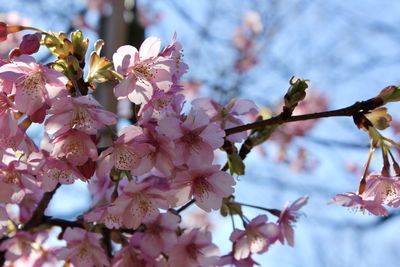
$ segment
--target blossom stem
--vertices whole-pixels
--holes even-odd
[[[279,217],[280,215],[280,211],[276,209],[270,209],[254,205],[248,204],[238,202],[234,201],[236,202],[232,202],[230,203],[235,204],[243,206],[257,209],[266,211],[270,213],[275,216]]]

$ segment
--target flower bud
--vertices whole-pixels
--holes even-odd
[[[41,37],[41,33],[37,33],[33,34],[27,34],[23,36],[23,39],[19,47],[21,53],[23,54],[27,54],[29,55],[35,53],[39,50],[40,46]]]
[[[378,94],[377,98],[379,98],[383,100],[384,104],[388,103],[389,102],[393,102],[400,101],[400,88],[396,86],[391,85],[386,87]]]

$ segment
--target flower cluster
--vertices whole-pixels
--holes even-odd
[[[196,99],[187,110],[180,80],[189,67],[182,61],[182,48],[176,37],[162,50],[160,38],[148,37],[138,50],[132,46],[124,45],[115,52],[112,62],[100,55],[102,42],[98,41],[90,56],[89,73],[85,79],[83,69],[88,40],[78,31],[71,34],[71,41],[62,33],[40,33],[24,37],[19,48],[0,64],[0,158],[0,233],[6,241],[0,246],[0,250],[8,250],[4,258],[10,262],[37,266],[45,263],[62,262],[76,266],[216,266],[230,262],[238,266],[251,266],[256,263],[250,258],[253,253],[263,253],[277,240],[293,245],[293,224],[299,216],[298,209],[306,203],[306,197],[272,214],[279,217],[276,223],[267,223],[266,215],[260,215],[250,222],[240,213],[245,230],[235,229],[232,234],[233,250],[229,255],[220,257],[217,246],[212,243],[211,232],[198,228],[182,228],[180,212],[193,203],[206,212],[220,209],[226,200],[234,195],[236,182],[225,167],[215,164],[215,152],[219,149],[231,153],[225,148],[244,141],[248,136],[247,131],[227,136],[224,130],[244,125],[240,116],[258,113],[256,105],[250,100],[233,100],[224,106],[208,98]],[[78,179],[88,183],[93,195],[93,204],[90,210],[73,223],[46,217],[43,213],[49,200],[59,186],[72,184]],[[137,107],[137,122],[122,129],[115,135],[113,128],[118,119],[116,115],[104,109],[90,94],[98,82],[115,81],[114,94],[118,100],[127,99]],[[45,248],[38,237],[46,236],[52,224],[63,228],[59,238],[64,241],[64,245],[53,249]],[[46,46],[57,59],[55,63],[45,65],[37,62],[31,54],[36,52],[40,43]],[[44,124],[45,137],[39,146],[25,133],[32,123]],[[106,147],[98,148],[101,130],[112,131],[112,142]],[[3,25],[4,35],[27,28]]]

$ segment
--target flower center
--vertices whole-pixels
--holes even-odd
[[[35,72],[35,73],[25,76],[25,78],[22,85],[22,92],[25,94],[35,98],[39,97],[37,93],[40,89],[41,90],[44,84],[44,80],[41,72]]]
[[[55,168],[53,168],[49,170],[49,177],[55,180],[65,180],[69,181],[69,180],[71,173],[67,171],[62,170]]]
[[[65,152],[66,150],[68,154],[79,154],[81,151],[82,145],[80,141],[81,140],[71,140],[65,147]]]
[[[115,167],[118,169],[123,170],[130,170],[136,167],[138,163],[139,159],[139,156],[130,149],[122,146],[117,149],[117,150],[114,154]]]
[[[91,115],[85,107],[79,105],[75,105],[72,112],[72,117],[70,123],[71,128],[75,128],[79,130],[87,128],[91,128],[91,127],[94,123],[94,121]]]
[[[13,171],[5,173],[4,182],[8,184],[18,184],[20,180],[20,174],[14,171]]]
[[[142,81],[151,81],[154,77],[154,75],[150,72],[150,68],[148,65],[142,64],[138,64],[140,65],[135,66],[133,70],[134,75],[135,73],[136,78]]]

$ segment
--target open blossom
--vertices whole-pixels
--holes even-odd
[[[75,130],[71,130],[57,137],[50,142],[54,144],[54,148],[51,154],[51,156],[59,158],[65,157],[72,165],[77,166],[83,165],[90,157],[93,161],[97,159],[97,150],[96,146],[92,140],[90,136],[82,132]]]
[[[97,267],[108,266],[109,263],[106,255],[100,243],[101,235],[99,234],[86,231],[80,228],[74,228],[68,227],[65,231],[63,235],[63,239],[67,241],[67,247],[60,249],[58,254],[59,258],[71,262],[74,266],[87,267]]]
[[[172,39],[172,40],[168,46],[164,48],[162,52],[161,53],[162,56],[171,58],[175,64],[171,64],[171,73],[173,73],[172,77],[173,81],[178,81],[184,73],[186,73],[188,69],[188,65],[182,61],[182,45],[176,39],[176,35],[175,33]]]
[[[114,89],[114,94],[119,99],[127,98],[136,104],[146,104],[152,96],[154,88],[168,91],[172,85],[170,69],[169,65],[173,63],[173,61],[167,58],[159,57],[161,43],[160,39],[153,37],[148,37],[142,44],[139,51],[133,46],[127,45],[120,47],[113,56],[113,60],[116,71],[126,77]]]
[[[225,135],[224,131],[217,125],[210,122],[208,117],[203,110],[198,110],[192,109],[183,122],[174,117],[167,117],[159,121],[159,125],[157,131],[162,134],[175,141],[175,148],[176,158],[175,163],[179,165],[185,163],[191,166],[211,165],[213,158],[213,151],[223,145],[223,138]]]
[[[111,204],[106,204],[108,205],[98,206],[94,208],[84,215],[84,220],[87,222],[91,222],[104,223],[107,228],[112,229],[118,229],[121,227],[122,223],[122,219],[119,215],[115,215],[111,214],[108,210],[109,207],[111,207]]]
[[[259,265],[258,263],[251,258],[251,253],[247,258],[239,259],[235,259],[235,258],[232,252],[228,254],[221,257],[217,264],[217,266],[225,266],[244,267],[252,267],[255,265]]]
[[[225,172],[219,170],[221,166],[217,165],[213,165],[212,167],[196,169],[193,168],[187,171],[178,172],[171,187],[177,189],[176,195],[178,198],[178,204],[182,204],[192,197],[194,197],[196,205],[207,212],[209,212],[213,209],[216,210],[220,208],[222,203],[222,198],[227,197],[233,193],[234,193],[234,188],[235,182],[232,176],[231,176]]]
[[[152,184],[148,182],[135,183],[133,180],[124,187],[123,192],[113,203],[113,205],[107,210],[111,214],[120,217],[123,224],[126,227],[134,229],[138,227],[144,220],[150,220],[157,217],[159,213],[159,208],[166,209],[169,207],[167,200],[162,191],[152,187]]]
[[[272,223],[267,223],[268,219],[266,215],[260,215],[255,218],[249,223],[245,225],[245,230],[235,229],[230,236],[230,240],[234,243],[233,248],[234,258],[237,260],[248,258],[252,253],[262,253],[266,251],[278,238],[279,232],[279,228],[276,224]]]
[[[162,267],[166,266],[165,262],[163,257],[159,257],[157,260],[147,255],[142,251],[140,246],[142,241],[142,235],[138,234],[134,234],[129,241],[129,243],[124,246],[115,254],[111,263],[111,267],[132,267],[136,266],[145,267]]]
[[[41,178],[42,178],[42,187],[44,191],[53,191],[55,187],[56,187],[58,183],[63,184],[72,184],[76,179],[80,179],[85,180],[76,168],[65,161],[59,160],[55,158],[46,158],[45,162],[42,168]]]
[[[176,231],[180,220],[179,216],[173,214],[168,212],[168,213],[159,214],[158,218],[148,219],[142,222],[146,225],[145,230],[142,234],[140,245],[141,249],[148,255],[155,258],[162,252],[168,251],[172,246],[178,242]]]
[[[130,126],[125,128],[121,131],[120,135],[113,145],[101,153],[98,161],[97,176],[107,176],[113,167],[119,170],[130,171],[134,175],[141,175],[152,169],[152,163],[147,159],[147,155],[153,151],[152,146],[143,142],[138,142],[134,139],[144,134],[141,128],[136,126]]]
[[[370,200],[377,201],[383,204],[386,204],[393,207],[397,207],[400,206],[400,182],[399,177],[392,177],[383,175],[380,173],[375,172],[370,174],[366,178],[366,188],[362,195],[364,200]]]
[[[148,103],[143,106],[140,111],[141,116],[140,120],[142,124],[152,119],[157,121],[165,117],[170,116],[174,116],[178,117],[180,115],[184,101],[184,96],[180,94],[176,94],[172,92],[165,92],[161,90],[155,90],[151,98]]]
[[[172,248],[169,253],[169,258],[168,262],[170,267],[175,266],[195,267],[202,266],[215,266],[219,258],[218,255],[219,254],[218,247],[212,243],[211,237],[211,233],[207,231],[203,231],[198,229],[192,229],[184,232],[178,239],[178,243],[174,246]]]
[[[332,200],[332,202],[336,203],[345,207],[350,207],[363,212],[366,210],[370,212],[372,214],[379,216],[387,216],[388,212],[386,208],[382,206],[382,203],[378,200],[366,200],[362,198],[362,194],[361,196],[355,193],[351,192],[346,192],[348,193],[341,194],[337,194]]]
[[[5,93],[1,92],[0,93],[0,126],[1,130],[0,132],[0,136],[6,138],[15,136],[17,133],[18,128],[18,124],[17,120],[14,116],[14,112],[18,111],[17,110],[13,103],[11,102]]]
[[[289,206],[288,202],[287,204],[286,202],[284,209],[281,211],[278,223],[279,229],[280,230],[279,235],[279,240],[283,245],[285,239],[290,246],[294,246],[294,233],[292,223],[296,222],[298,218],[301,214],[299,211],[300,208],[307,204],[308,198],[308,196],[305,196],[298,199],[293,203]]]
[[[26,194],[28,194],[36,192],[38,188],[37,182],[32,174],[28,170],[26,165],[19,161],[13,161],[6,165],[3,163],[0,164],[0,201],[4,203],[20,203]]]
[[[254,115],[258,115],[258,109],[253,101],[243,99],[239,100],[232,99],[225,107],[221,105],[215,101],[209,98],[203,97],[205,98],[198,98],[192,101],[192,105],[198,108],[203,109],[210,118],[210,122],[216,123],[223,129],[233,128],[239,126],[244,124],[238,117],[248,114]],[[247,133],[244,130],[243,132],[234,134],[227,137],[228,140],[235,142],[239,142],[247,137]]]
[[[35,242],[35,236],[31,234],[28,232],[22,231],[18,231],[13,237],[2,242],[0,249],[2,251],[6,251],[5,257],[7,260],[12,261],[16,260],[21,257],[28,256],[31,252],[32,248],[31,243]]]
[[[93,98],[88,96],[81,96],[79,97],[66,97],[56,100],[53,104],[49,112],[52,116],[47,119],[45,125],[46,132],[49,134],[59,135],[64,133],[71,129],[75,129],[90,135],[96,134],[98,129],[99,129],[105,125],[111,125],[116,123],[117,121],[116,115],[101,108],[100,104]]]
[[[15,58],[11,63],[0,66],[0,79],[12,81],[15,87],[12,93],[15,94],[15,105],[18,110],[27,114],[28,115],[32,115],[46,104],[50,106],[57,97],[62,97],[67,95],[67,91],[65,86],[68,80],[64,75],[41,64],[37,63],[33,57],[25,55]]]

